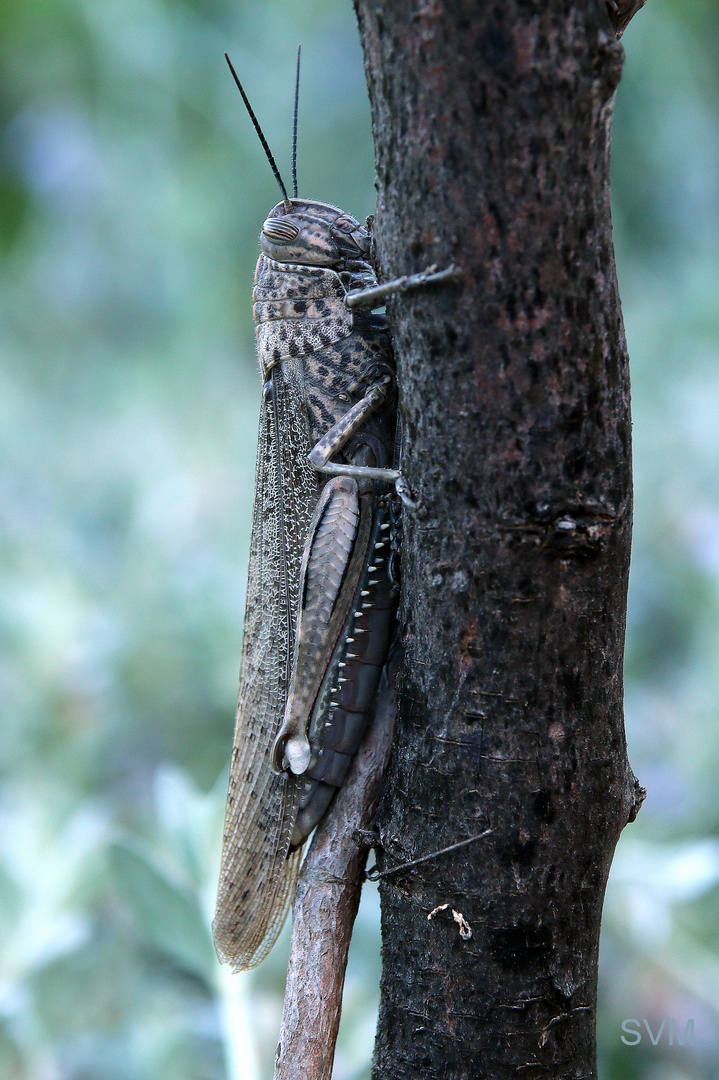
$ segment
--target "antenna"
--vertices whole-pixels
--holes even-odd
[[[257,133],[275,177],[282,192],[286,211],[291,209],[287,192],[274,158],[247,96],[237,75],[233,65],[227,53],[225,53],[225,58],[229,67],[235,82],[239,90],[248,113]]]
[[[293,117],[292,156],[293,197],[298,198],[297,170],[296,166],[297,156],[297,138],[298,116],[298,108],[300,72],[301,45],[298,45],[296,70],[296,76]]]

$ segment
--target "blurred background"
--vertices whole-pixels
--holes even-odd
[[[373,155],[361,56],[349,0],[268,0],[4,0],[0,6],[0,596],[2,751],[0,767],[0,1077],[9,1080],[264,1080],[271,1075],[286,959],[286,937],[256,973],[232,978],[216,964],[209,934],[239,660],[259,389],[249,305],[259,225],[279,194],[221,56],[225,48],[234,59],[286,178],[289,168],[295,47],[304,43],[299,148],[300,191],[363,217],[373,209]],[[636,524],[628,638],[627,723],[632,765],[650,794],[637,822],[621,839],[609,888],[602,948],[600,1051],[602,1080],[709,1080],[719,1075],[719,549],[719,0],[650,0],[624,35],[627,61],[618,96],[613,163],[617,256],[633,373],[636,468]],[[379,976],[378,898],[366,890],[350,963],[335,1080],[368,1078]]]

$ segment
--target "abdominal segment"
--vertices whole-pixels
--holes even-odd
[[[289,850],[294,850],[301,845],[318,823],[347,774],[373,710],[380,677],[389,647],[397,601],[388,571],[390,551],[389,524],[384,499],[374,510],[368,564],[361,576],[350,615],[331,661],[311,719],[308,733],[312,752],[309,767],[304,773],[305,784]]]

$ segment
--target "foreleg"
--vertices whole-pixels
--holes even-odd
[[[361,400],[349,409],[325,434],[317,443],[308,456],[310,462],[317,471],[334,476],[348,476],[359,480],[364,479],[382,481],[393,484],[404,504],[411,508],[416,506],[411,497],[408,484],[400,472],[395,469],[338,463],[330,460],[335,454],[339,453],[366,421],[388,398],[392,385],[392,377],[387,374],[371,385]]]
[[[387,297],[395,295],[429,285],[458,281],[460,277],[460,271],[453,265],[438,272],[435,263],[419,273],[406,275],[366,289],[356,290],[348,293],[345,298],[345,303],[351,310],[377,307],[384,303]]]

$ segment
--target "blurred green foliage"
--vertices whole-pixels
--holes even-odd
[[[371,134],[359,47],[349,0],[272,0],[262,5],[233,0],[5,0],[0,7],[0,488],[0,691],[3,739],[0,796],[0,1076],[12,1080],[248,1080],[270,1075],[281,1004],[286,940],[253,975],[233,977],[216,965],[209,934],[237,674],[252,490],[258,389],[249,298],[260,223],[277,198],[277,189],[221,58],[227,49],[240,71],[283,172],[288,175],[295,50],[304,43],[299,152],[300,191],[365,216],[374,202]],[[632,763],[651,793],[637,823],[622,838],[609,889],[603,948],[600,1048],[603,1080],[710,1080],[719,1057],[719,818],[715,778],[719,770],[719,494],[719,254],[718,5],[716,0],[650,0],[625,33],[627,64],[618,99],[614,146],[614,209],[621,286],[634,376],[637,503],[628,646],[627,717]],[[379,972],[376,893],[363,900],[350,966],[336,1080],[368,1077]],[[695,1018],[695,1045],[623,1045],[621,1021]]]
[[[651,0],[630,25],[624,37],[627,61],[618,95],[613,147],[613,208],[620,284],[632,367],[636,497],[626,668],[627,730],[632,767],[650,792],[638,819],[622,836],[610,879],[602,943],[600,1041],[601,1075],[609,1080],[711,1080],[719,1075],[719,808],[716,777],[719,773],[719,288],[719,9],[716,0]],[[644,1019],[655,1037],[664,1018],[676,1020],[681,1035],[689,1018],[694,1020],[694,1045],[671,1045],[667,1030],[653,1046]],[[625,1018],[639,1018],[644,1038],[635,1046],[621,1042]]]

